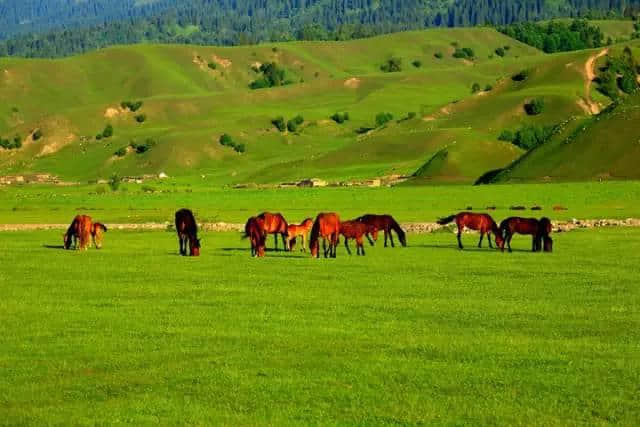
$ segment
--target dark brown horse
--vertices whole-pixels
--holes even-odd
[[[486,233],[489,244],[489,247],[492,248],[491,237],[491,233],[493,233],[495,237],[496,243],[499,247],[503,243],[501,234],[496,223],[490,215],[467,212],[463,212],[438,220],[437,223],[441,225],[445,225],[455,221],[457,226],[457,238],[459,249],[463,249],[461,238],[462,231],[466,228],[478,231],[480,232],[480,239],[478,245],[481,249],[484,236]]]
[[[263,231],[263,225],[261,224],[261,220],[255,217],[250,217],[245,225],[245,230],[243,238],[249,238],[251,245],[251,257],[265,257],[266,236]]]
[[[64,249],[70,249],[73,243],[74,249],[80,249],[84,250],[88,249],[90,242],[92,227],[92,218],[86,215],[77,215],[69,226],[67,232],[63,235]],[[79,241],[79,247],[78,244],[78,239]]]
[[[322,238],[323,242],[324,257],[327,258],[329,256],[335,259],[337,245],[339,241],[340,225],[340,221],[339,216],[335,213],[320,213],[317,217],[312,228],[310,238],[310,249],[312,257],[319,257],[319,239]],[[327,239],[329,242],[329,248],[326,247]]]
[[[275,245],[275,249],[278,250],[278,234],[281,236],[285,251],[288,250],[288,245],[286,239],[288,224],[284,217],[279,213],[264,212],[257,216],[257,217],[261,222],[263,228],[263,232],[265,235],[270,234],[274,234]]]
[[[101,249],[102,245],[103,238],[103,234],[107,232],[107,228],[104,224],[100,223],[93,223],[91,229],[91,233],[95,247],[98,249]]]
[[[500,233],[504,240],[499,245],[503,252],[506,243],[509,252],[512,251],[510,243],[514,234],[532,235],[532,251],[537,252],[543,249],[542,245],[543,239],[548,238],[552,228],[550,220],[545,217],[539,220],[534,218],[509,217],[501,222],[500,227]]]
[[[543,248],[544,252],[549,252],[549,253],[553,251],[553,239],[549,236],[547,236],[543,238],[544,242]]]
[[[175,213],[175,220],[176,230],[178,235],[181,255],[186,256],[187,252],[187,241],[189,246],[189,256],[200,256],[200,241],[197,236],[198,229],[194,214],[188,209],[181,209]]]
[[[405,233],[395,219],[390,215],[379,215],[367,214],[356,219],[370,226],[373,231],[371,232],[367,232],[367,238],[372,246],[374,244],[371,238],[377,241],[377,234],[381,229],[384,233],[385,242],[383,246],[388,247],[388,240],[390,240],[392,247],[395,247],[392,231],[395,231],[402,246],[406,247],[407,245]]]

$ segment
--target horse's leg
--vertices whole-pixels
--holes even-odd
[[[348,245],[348,238],[345,237],[345,247],[347,251],[347,253],[351,256],[352,254]]]
[[[478,248],[481,248],[482,247],[482,243],[484,236],[485,233],[482,231],[480,231],[480,238],[478,246]]]
[[[324,257],[327,258],[328,254],[326,244],[326,238],[323,237],[323,245]]]
[[[395,248],[394,240],[393,238],[393,234],[391,230],[389,230],[389,235],[392,248]]]
[[[306,235],[304,232],[301,237],[302,243],[302,252],[306,252]]]
[[[463,249],[462,241],[461,240],[462,229],[459,225],[458,227],[458,231],[457,236],[458,245],[459,249]]]
[[[513,235],[514,234],[509,233],[507,239],[508,250],[511,254],[512,251],[511,244],[510,245]]]
[[[374,242],[371,237],[369,233],[366,233],[365,235],[367,239],[371,246],[374,246]]]
[[[383,231],[385,240],[384,246],[385,248],[388,247],[388,234],[386,230]]]
[[[493,249],[493,247],[491,239],[491,232],[489,232],[487,233],[487,237],[488,243],[490,248]]]
[[[280,233],[282,239],[283,245],[285,249],[283,250],[288,251],[289,251],[289,245],[287,241],[286,240],[285,233]],[[277,236],[276,234],[276,238],[277,240]]]
[[[339,235],[340,234],[336,233],[332,235],[331,246],[333,250],[332,254],[332,258],[336,258],[337,256],[337,247],[339,243]]]

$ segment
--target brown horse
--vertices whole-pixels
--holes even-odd
[[[306,251],[306,245],[309,233],[313,225],[313,221],[311,218],[307,218],[299,225],[289,224],[287,228],[286,238],[287,246],[289,250],[293,250],[297,237],[301,237],[302,243],[302,252]]]
[[[550,220],[545,217],[540,220],[533,218],[509,217],[501,222],[500,227],[500,233],[504,240],[499,245],[502,251],[504,251],[505,242],[510,253],[512,251],[510,243],[514,234],[532,235],[532,251],[537,252],[543,249],[542,245],[543,239],[548,238],[552,228]]]
[[[191,210],[187,209],[181,209],[175,213],[175,220],[176,230],[179,238],[180,254],[186,257],[187,245],[187,240],[189,247],[189,256],[200,256],[200,241],[197,236],[197,232],[198,230],[196,220]]]
[[[93,223],[91,229],[91,234],[93,238],[93,242],[96,248],[97,249],[101,249],[102,245],[103,238],[103,234],[107,232],[107,228],[104,224],[100,223]]]
[[[491,232],[495,237],[496,243],[499,247],[503,242],[502,236],[495,221],[494,221],[490,215],[467,212],[463,212],[438,220],[437,223],[441,225],[449,224],[455,220],[457,227],[457,238],[459,249],[464,249],[461,240],[461,234],[465,227],[469,229],[480,231],[480,239],[478,245],[481,249],[484,236],[486,233],[489,244],[489,248],[493,248],[491,241]]]
[[[372,232],[372,230],[368,224],[355,220],[350,221],[340,222],[340,234],[344,236],[345,240],[345,247],[349,255],[352,255],[348,244],[349,239],[353,239],[356,240],[357,250],[357,255],[365,256],[365,251],[363,242],[363,238],[368,232]]]
[[[310,238],[310,249],[312,257],[319,257],[319,238],[323,239],[324,258],[329,257],[336,258],[336,249],[339,242],[340,224],[339,216],[335,213],[319,213],[312,227]],[[326,247],[327,240],[329,240],[329,248]]]
[[[374,244],[371,238],[372,235],[373,240],[377,241],[378,230],[382,230],[384,233],[385,242],[384,246],[388,247],[388,240],[390,240],[392,247],[395,247],[392,231],[395,231],[402,246],[406,247],[407,245],[405,233],[395,219],[390,215],[377,215],[367,214],[356,219],[370,226],[372,231],[368,231],[366,236],[372,246]]]
[[[80,249],[84,250],[88,249],[90,242],[92,226],[92,218],[86,215],[77,215],[73,220],[67,231],[63,236],[64,248],[70,250],[72,243],[75,249]],[[79,241],[79,247],[78,244],[78,239]]]
[[[242,238],[249,238],[251,245],[251,257],[265,257],[266,236],[263,231],[263,225],[261,224],[261,220],[255,217],[250,217],[245,225],[245,232]]]
[[[286,236],[288,224],[284,217],[280,213],[276,213],[264,212],[257,216],[257,217],[261,222],[263,228],[263,232],[265,235],[270,234],[274,234],[275,246],[275,250],[278,251],[278,234],[280,234],[285,250],[288,250],[288,244],[287,246]]]

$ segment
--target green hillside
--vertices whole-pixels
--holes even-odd
[[[546,55],[488,28],[415,31],[346,42],[298,42],[229,48],[169,45],[141,45],[109,48],[81,56],[57,60],[0,59],[0,137],[11,138],[18,133],[24,144],[19,150],[0,150],[0,175],[50,172],[64,179],[84,182],[111,176],[167,173],[173,176],[206,176],[213,184],[272,183],[315,177],[336,181],[421,172],[415,182],[452,182],[471,183],[488,170],[503,168],[519,158],[524,151],[510,143],[497,140],[501,130],[527,123],[554,124],[571,116],[587,117],[584,101],[588,98],[584,68],[588,58],[598,52],[588,51]],[[251,68],[274,61],[285,71],[289,85],[250,91],[249,84],[261,76]],[[305,121],[295,132],[278,132],[270,121],[279,115],[289,120],[300,113]],[[544,113],[531,118],[524,113],[523,104],[534,97],[545,97]],[[152,139],[156,145],[140,155],[129,147],[123,157],[113,155],[117,150]],[[247,152],[240,154],[218,142],[223,133],[229,134],[236,144],[244,144]],[[401,58],[401,72],[382,72],[381,65],[391,58]],[[143,106],[137,113],[121,110],[121,101],[143,101]],[[382,112],[391,113],[395,119],[374,130],[375,116]],[[474,60],[453,58],[454,50],[465,47],[474,50]],[[530,77],[524,82],[513,82],[510,77],[522,69],[530,69]],[[336,112],[349,112],[350,120],[340,125],[329,119]],[[97,140],[95,136],[110,123],[114,129],[113,137]],[[494,90],[472,94],[473,83]],[[494,54],[495,49],[508,45],[504,58]],[[428,162],[437,153],[448,153],[438,162]],[[39,128],[43,137],[34,142],[31,133]],[[136,114],[147,115],[143,124],[135,121]],[[594,101],[606,102],[605,97],[593,94]]]

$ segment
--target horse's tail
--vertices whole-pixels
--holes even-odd
[[[407,245],[406,238],[406,234],[404,231],[394,218],[390,217],[390,225],[392,230],[396,232],[400,241],[402,245],[402,246],[406,247]]]
[[[454,221],[455,220],[457,215],[456,216],[455,214],[448,217],[439,219],[437,222],[440,225],[445,225],[450,223]]]

